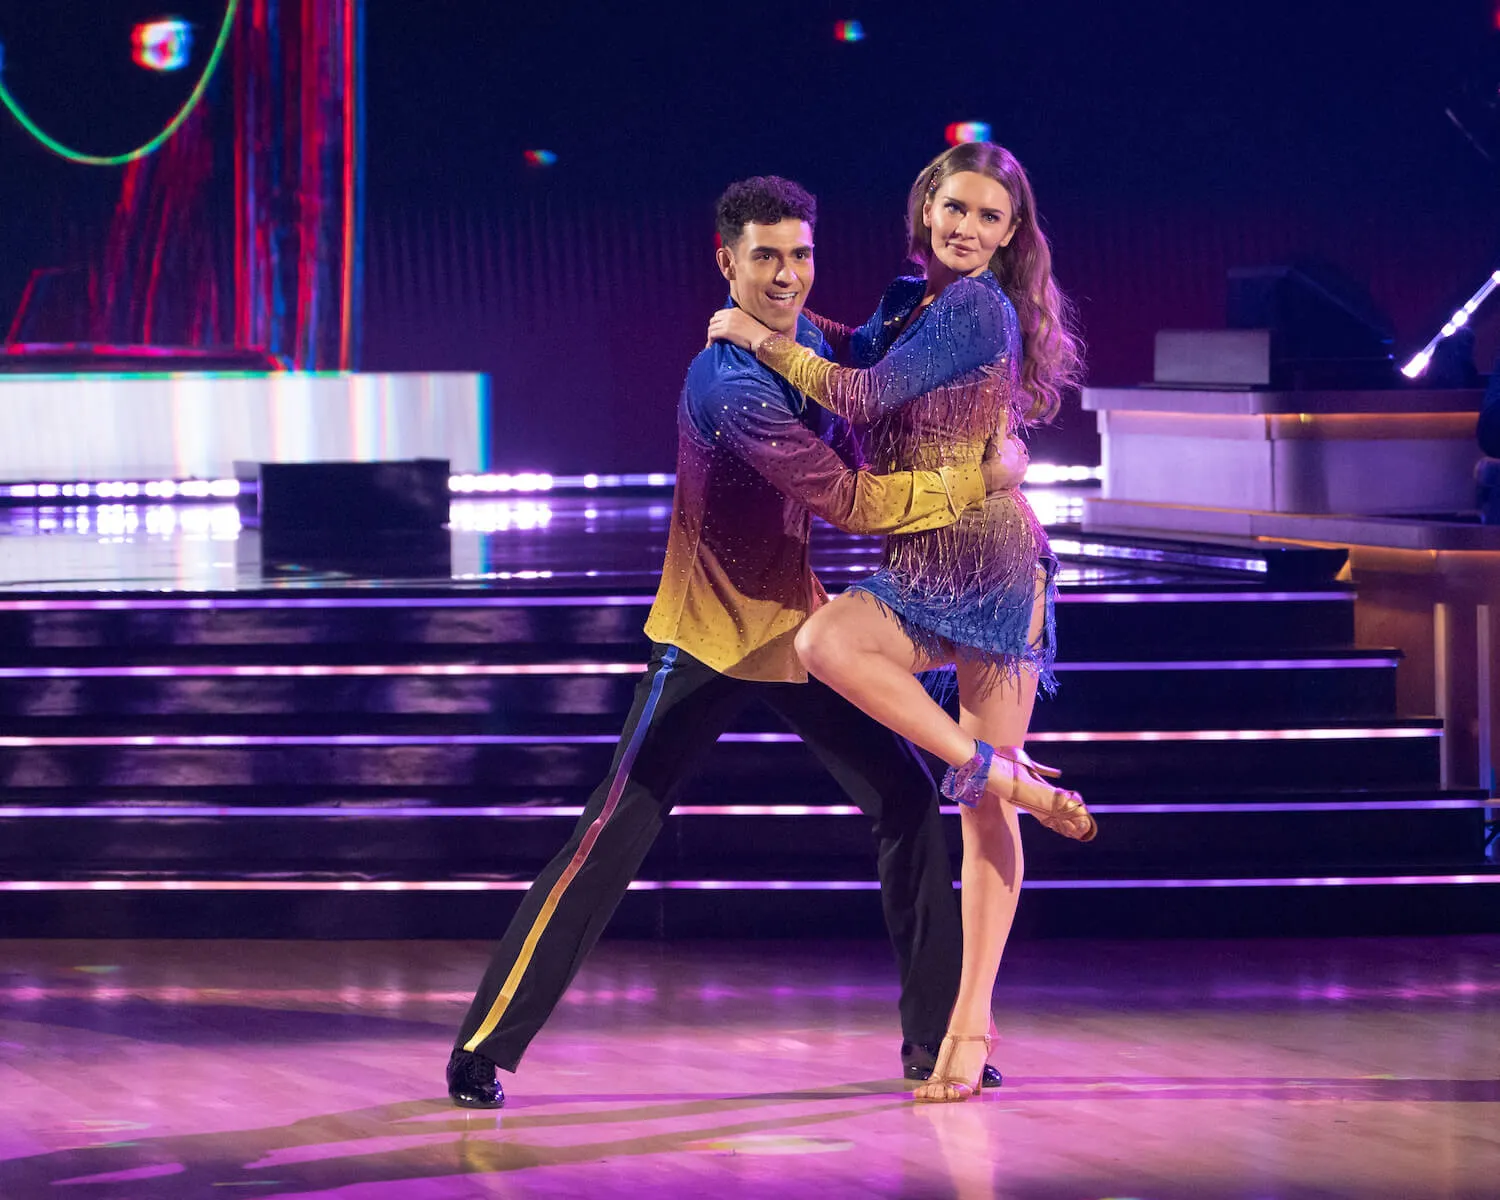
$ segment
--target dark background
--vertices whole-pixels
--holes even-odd
[[[670,469],[677,384],[724,289],[712,265],[711,204],[728,179],[769,171],[797,177],[820,196],[819,279],[812,306],[844,319],[862,319],[901,258],[903,195],[951,121],[981,120],[1029,166],[1061,279],[1080,304],[1093,384],[1133,383],[1148,377],[1157,328],[1222,325],[1226,268],[1321,257],[1368,285],[1396,325],[1398,353],[1418,347],[1492,266],[1499,241],[1496,177],[1443,114],[1466,80],[1488,77],[1495,13],[1489,0],[1363,4],[1318,0],[922,4],[493,3],[367,3],[367,244],[363,366],[367,369],[472,369],[493,375],[495,463],[551,470]],[[111,151],[151,136],[192,85],[192,72],[156,78],[131,66],[122,47],[133,22],[162,14],[134,0],[3,0],[0,17],[6,79],[46,128],[86,149]],[[89,258],[117,196],[121,171],[75,167],[50,156],[0,114],[0,328],[7,326],[30,268]],[[1073,402],[1033,451],[1043,461],[1098,461],[1091,419]],[[221,1],[184,0],[172,9],[199,26],[199,65],[223,10]],[[835,21],[861,20],[864,42],[835,41]],[[555,151],[555,167],[527,167],[526,148]],[[1480,369],[1494,349],[1482,324]]]

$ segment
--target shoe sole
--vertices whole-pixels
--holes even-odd
[[[503,1097],[493,1101],[473,1101],[450,1094],[449,1097],[450,1101],[454,1106],[471,1109],[498,1109],[503,1107],[505,1102]]]

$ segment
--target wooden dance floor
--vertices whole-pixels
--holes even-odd
[[[508,1087],[509,1105],[498,1113],[450,1108],[441,1081],[451,1036],[487,954],[475,942],[15,941],[0,943],[0,1197],[61,1197],[335,1196],[359,1200],[503,1196],[1014,1197],[1027,1200],[1495,1197],[1500,1184],[1500,937],[1207,942],[1054,940],[1013,946],[995,995],[1006,1087],[967,1105],[915,1106],[896,1076],[895,992],[888,952],[880,942],[604,942]]]

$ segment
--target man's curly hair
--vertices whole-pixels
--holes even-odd
[[[756,176],[732,183],[719,198],[716,207],[716,229],[722,245],[732,246],[739,241],[746,224],[774,224],[788,218],[807,222],[812,227],[816,222],[816,201],[813,195],[793,181],[777,176]]]

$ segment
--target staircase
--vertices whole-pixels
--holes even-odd
[[[525,578],[377,587],[341,582],[220,592],[0,592],[0,936],[486,937],[498,934],[537,868],[558,848],[608,762],[646,651],[641,633],[651,581],[636,568],[585,573],[581,563],[632,559],[597,538],[528,543]],[[1167,935],[1463,932],[1500,929],[1500,875],[1484,858],[1486,795],[1438,787],[1440,723],[1394,717],[1396,653],[1352,645],[1354,598],[1328,552],[1154,542],[1061,532],[1060,694],[1038,704],[1029,748],[1086,795],[1102,826],[1097,842],[1079,846],[1024,820],[1028,872],[1020,928],[1033,934]],[[611,929],[632,936],[864,935],[880,929],[869,828],[793,736],[760,711],[748,713],[691,783]],[[835,586],[869,569],[875,542],[822,531],[820,573]],[[637,515],[659,538],[666,514],[659,504]],[[595,535],[614,536],[594,503]]]

